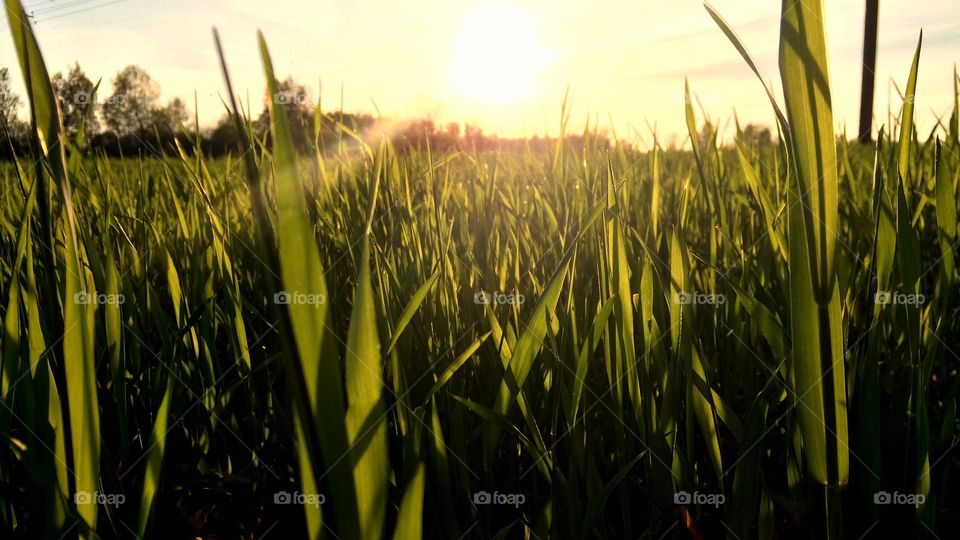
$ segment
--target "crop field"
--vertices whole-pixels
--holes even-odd
[[[645,151],[570,121],[568,102],[558,109],[562,131],[548,146],[523,149],[397,147],[388,139],[358,133],[317,106],[316,118],[336,125],[336,142],[297,150],[284,109],[271,104],[268,137],[256,136],[249,115],[224,91],[242,145],[226,157],[212,157],[185,140],[170,152],[146,146],[138,156],[110,157],[84,149],[82,137],[65,135],[40,46],[17,0],[5,0],[35,136],[30,152],[0,164],[0,538],[323,538],[353,540],[436,538],[951,538],[960,525],[960,423],[960,294],[957,289],[960,80],[954,72],[954,109],[928,133],[918,133],[913,118],[927,110],[915,102],[922,38],[912,65],[903,66],[902,104],[871,146],[847,141],[834,125],[818,2],[804,2],[784,15],[779,53],[783,98],[768,88],[777,137],[769,143],[742,134],[725,143],[689,88],[685,110],[691,148],[676,151],[656,142]],[[732,57],[756,67],[732,28],[709,7]],[[279,92],[266,39],[258,37],[267,97]],[[228,86],[230,50],[219,52]]]

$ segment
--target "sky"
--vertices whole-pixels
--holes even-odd
[[[469,122],[504,136],[554,135],[559,127],[561,102],[568,85],[572,102],[571,127],[579,131],[588,120],[631,140],[648,141],[654,124],[662,139],[684,138],[683,88],[685,76],[712,119],[724,126],[736,114],[742,123],[773,124],[773,116],[763,88],[699,2],[694,0],[550,0],[407,0],[25,0],[51,74],[78,61],[92,81],[101,78],[107,90],[115,73],[128,64],[139,64],[160,84],[164,101],[178,96],[192,108],[196,94],[201,125],[212,125],[225,112],[220,99],[224,87],[210,29],[218,27],[236,92],[261,109],[264,82],[255,33],[263,30],[278,77],[292,76],[310,89],[310,99],[321,97],[323,109],[371,113],[392,121],[427,116],[438,122]],[[930,130],[939,114],[948,116],[953,106],[953,72],[960,55],[960,11],[955,0],[881,0],[875,118],[886,124],[888,104],[898,111],[899,100],[891,82],[904,87],[921,28],[924,36],[919,76],[917,119],[920,130]],[[853,136],[857,129],[865,0],[832,0],[824,2],[836,126]],[[751,52],[765,79],[780,93],[777,61],[780,3],[775,0],[713,0],[712,5],[727,19]],[[20,76],[5,19],[0,25],[0,66],[8,66]]]

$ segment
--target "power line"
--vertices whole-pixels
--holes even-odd
[[[78,0],[72,4],[58,4],[55,6],[47,5],[32,11],[28,11],[28,17],[34,25],[44,22],[97,9],[122,2],[127,0],[110,0],[103,3],[92,5],[87,5],[93,2],[100,2],[103,0]],[[12,37],[8,34],[0,37],[0,42],[8,40]],[[41,17],[36,17],[36,14],[45,15]],[[42,10],[46,7],[46,11]],[[9,23],[7,27],[9,30]]]
[[[70,10],[85,4],[89,4],[99,0],[77,0],[76,2],[60,3],[55,3],[51,0],[40,5],[25,7],[26,11],[31,18],[33,18],[38,15],[53,14],[51,13],[62,12],[66,10]]]
[[[59,5],[57,0],[47,0],[43,1],[39,1],[23,6],[25,10],[29,12],[30,10],[35,9],[45,9]]]
[[[44,22],[56,19],[97,9],[122,2],[128,1],[126,0],[111,0],[104,3],[81,8],[71,11],[56,13],[42,18],[34,19],[34,23]]]

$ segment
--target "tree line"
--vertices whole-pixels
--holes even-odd
[[[217,156],[238,150],[240,140],[234,124],[226,112],[213,127],[200,128],[188,107],[179,97],[163,103],[160,98],[160,85],[142,68],[133,64],[120,70],[112,80],[112,92],[107,94],[98,82],[94,84],[77,62],[66,71],[54,74],[51,80],[55,95],[59,103],[64,130],[70,149],[110,156],[162,154],[177,152],[177,144],[191,152],[197,145],[206,155]],[[457,148],[472,150],[499,149],[550,148],[555,140],[547,138],[509,139],[486,134],[478,126],[453,123],[440,126],[429,119],[419,119],[395,123],[378,121],[372,115],[341,112],[320,113],[305,86],[288,77],[279,83],[279,92],[267,98],[286,112],[295,143],[302,152],[333,151],[346,139],[351,131],[372,139],[388,137],[399,153],[424,148],[429,144],[432,150],[447,151]],[[19,112],[27,103],[12,90],[10,69],[0,66],[0,160],[30,154],[32,137],[28,121],[20,118]],[[266,101],[259,113],[249,125],[254,135],[269,145],[269,113]],[[583,137],[567,136],[574,143]]]
[[[161,105],[159,86],[144,69],[134,65],[128,66],[117,73],[113,80],[113,92],[104,98],[98,84],[90,80],[77,62],[65,72],[58,72],[50,79],[59,105],[65,134],[70,141],[79,147],[101,148],[110,153],[118,153],[133,146],[143,146],[144,141],[151,141],[162,147],[164,142],[172,142],[174,136],[186,132],[184,125],[189,117],[188,109],[179,97]],[[14,152],[21,154],[28,151],[31,140],[29,122],[19,118],[18,111],[25,102],[12,90],[10,69],[0,66],[0,143],[0,156],[9,157]]]

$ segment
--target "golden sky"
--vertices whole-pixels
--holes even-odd
[[[160,84],[165,100],[177,95],[192,106],[196,91],[202,124],[211,124],[224,113],[219,96],[223,86],[211,37],[210,27],[219,27],[237,91],[259,105],[264,84],[254,34],[259,27],[265,33],[279,76],[291,75],[309,87],[316,99],[321,81],[324,108],[337,109],[342,98],[346,110],[367,112],[394,119],[429,115],[439,122],[473,122],[488,131],[509,135],[556,133],[561,99],[568,84],[572,92],[574,128],[580,129],[588,117],[628,138],[649,137],[648,122],[666,136],[685,133],[682,90],[685,76],[713,119],[727,121],[735,110],[742,122],[773,123],[762,88],[698,1],[608,0],[396,1],[380,0],[27,0],[49,69],[56,72],[77,59],[92,80],[103,77],[105,89],[118,69],[133,62],[146,68]],[[931,128],[937,115],[949,115],[953,99],[952,74],[960,52],[960,11],[955,0],[881,1],[876,117],[886,124],[888,102],[900,107],[890,81],[904,85],[919,32],[925,30],[916,110],[921,130]],[[836,123],[855,133],[859,93],[864,0],[825,1]],[[725,16],[748,46],[765,77],[779,87],[776,59],[780,3],[775,0],[714,0],[713,5]],[[0,65],[14,67],[16,62],[6,26],[0,39]]]

